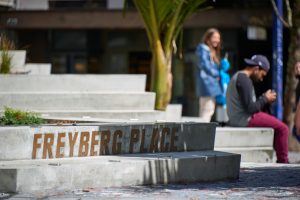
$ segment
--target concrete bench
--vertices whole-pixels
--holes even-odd
[[[252,128],[230,127],[218,127],[216,130],[215,146],[215,150],[241,154],[241,162],[272,162],[275,160],[273,156],[274,152],[273,148],[273,144],[274,132],[272,128]]]

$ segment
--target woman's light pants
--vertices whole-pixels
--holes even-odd
[[[215,98],[213,97],[200,97],[199,102],[199,116],[203,121],[204,122],[210,122],[215,110]]]

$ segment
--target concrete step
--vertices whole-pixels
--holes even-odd
[[[171,153],[142,154],[115,156],[102,156],[80,158],[76,158],[17,161],[0,161],[0,192],[28,192],[54,190],[71,190],[81,188],[86,188],[143,185],[155,184],[184,183],[207,181],[215,181],[229,179],[236,179],[239,177],[240,163],[240,155],[234,154],[211,151],[195,151],[191,152]]]
[[[255,128],[229,127],[217,127],[216,131],[215,148],[221,148],[242,147],[273,147],[273,142],[274,132],[272,128]]]
[[[275,162],[274,151],[272,147],[249,147],[245,148],[215,148],[216,151],[222,151],[238,154],[242,155],[241,156],[241,162],[246,162],[265,163],[270,163]]]
[[[273,154],[274,154],[273,146],[273,142],[274,132],[272,128],[257,128],[227,127],[217,127],[216,130],[215,146],[215,150],[224,151],[234,153],[241,154],[241,158],[242,162],[251,162],[264,163],[273,162],[274,160]]]
[[[145,91],[146,75],[108,75],[69,75],[63,74],[65,75],[0,75],[0,92],[22,92],[26,91],[31,92],[40,92],[38,91],[47,92],[58,92],[89,91],[109,91],[132,92],[141,92]]]
[[[40,113],[43,117],[49,118],[49,117],[53,118],[58,117],[60,118],[65,117],[70,118],[68,117],[83,118],[87,119],[89,118],[93,118],[112,119],[119,120],[123,119],[128,120],[147,121],[151,121],[153,122],[159,120],[166,120],[166,113],[162,111],[150,110],[82,110],[78,111],[68,110],[40,110],[36,112]]]
[[[155,102],[155,93],[149,92],[128,93],[122,92],[50,92],[5,92],[0,92],[0,109],[2,109],[6,106],[16,108],[30,110],[94,110],[92,109],[99,110],[153,110]]]
[[[8,127],[0,127],[0,161],[7,160],[44,159],[52,158],[83,157],[105,155],[137,153],[170,152],[214,150],[215,125],[207,123],[142,123],[134,122],[132,123],[96,123],[88,125],[53,125],[33,127],[26,126]]]

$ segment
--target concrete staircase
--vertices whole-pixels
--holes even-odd
[[[154,110],[155,93],[145,92],[146,75],[55,75],[45,76],[23,75],[8,76],[0,76],[0,107],[3,113],[4,106],[36,111],[50,118],[72,118],[76,117],[84,119],[88,117],[96,118],[97,124],[91,120],[88,124],[36,126],[0,127],[0,192],[28,192],[52,190],[72,190],[78,188],[124,186],[165,183],[185,183],[199,181],[217,181],[227,179],[235,179],[239,178],[240,160],[240,155],[236,154],[214,151],[215,129],[215,124],[203,123],[157,123],[153,121],[166,120],[166,113]],[[133,117],[138,122],[130,122]],[[100,123],[102,121],[111,123]]]
[[[14,127],[0,127],[0,192],[29,192],[53,190],[71,190],[81,188],[86,188],[139,185],[198,182],[205,181],[216,181],[228,179],[235,179],[239,178],[240,162],[240,155],[236,154],[214,151],[215,125],[207,123],[122,123],[113,124],[96,123],[91,125],[51,126],[30,127],[26,126]]]
[[[78,117],[76,118],[89,117],[96,118],[101,121],[110,121],[110,119],[128,120],[133,119],[140,121],[153,121],[166,119],[166,113],[154,110],[155,98],[155,94],[151,92],[145,92],[146,75],[4,75],[0,75],[0,112],[3,112],[5,106],[33,111],[40,113],[45,117],[62,117],[66,118],[71,117]]]

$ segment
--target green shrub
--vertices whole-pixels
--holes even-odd
[[[11,57],[7,51],[2,51],[1,56],[0,72],[1,73],[6,74],[10,72],[11,64]]]
[[[12,60],[11,56],[10,56],[8,51],[10,50],[14,50],[15,48],[14,42],[9,39],[5,34],[1,34],[0,37],[0,50],[2,51],[0,61],[0,73],[4,73],[5,74],[10,73],[11,65],[11,60]]]
[[[10,108],[6,107],[5,108],[4,116],[0,118],[0,125],[37,125],[41,124],[46,123],[46,120],[42,119],[37,113],[32,112],[28,112]]]

